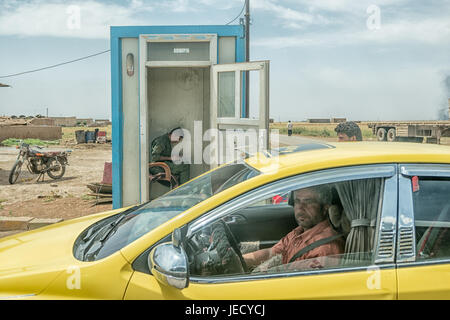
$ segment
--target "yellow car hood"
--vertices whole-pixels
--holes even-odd
[[[43,290],[62,272],[66,272],[70,267],[79,265],[84,263],[75,259],[72,252],[74,242],[81,232],[90,225],[99,220],[123,210],[121,209],[75,219],[49,226],[0,239],[0,299],[25,295],[37,294]]]

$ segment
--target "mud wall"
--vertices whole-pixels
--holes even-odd
[[[77,118],[75,117],[52,117],[49,119],[53,119],[54,121],[54,125],[57,126],[75,127],[77,124]]]
[[[0,126],[0,142],[6,139],[11,138],[23,139],[30,138],[45,140],[57,140],[62,138],[62,128],[57,126]]]

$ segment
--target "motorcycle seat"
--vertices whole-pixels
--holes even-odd
[[[42,155],[46,157],[54,157],[60,155],[61,155],[62,152],[58,151],[46,151],[36,150],[32,150],[32,153],[36,155]]]

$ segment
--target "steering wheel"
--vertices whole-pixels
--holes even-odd
[[[204,233],[199,233],[193,236],[188,242],[188,248],[187,252],[190,258],[190,267],[193,274],[200,275],[214,275],[237,274],[247,273],[248,269],[237,242],[226,222],[222,220],[218,220],[212,224],[211,229],[207,228]]]
[[[238,256],[241,263],[243,269],[245,273],[249,272],[248,266],[247,266],[239,247],[237,241],[226,222],[222,219],[220,221],[224,227],[225,232],[230,245],[234,250]]]

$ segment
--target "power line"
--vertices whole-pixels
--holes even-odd
[[[106,53],[110,51],[110,49],[104,51],[87,56],[73,60],[46,67],[41,68],[33,70],[27,71],[9,75],[4,76],[0,76],[0,78],[6,78],[21,75],[36,72],[64,65],[83,60],[96,56]]]
[[[244,4],[239,14],[240,15],[237,15],[234,19],[227,23],[225,24],[228,25],[232,23],[239,18],[242,14],[246,6],[246,4],[248,0],[245,0],[244,3]]]

